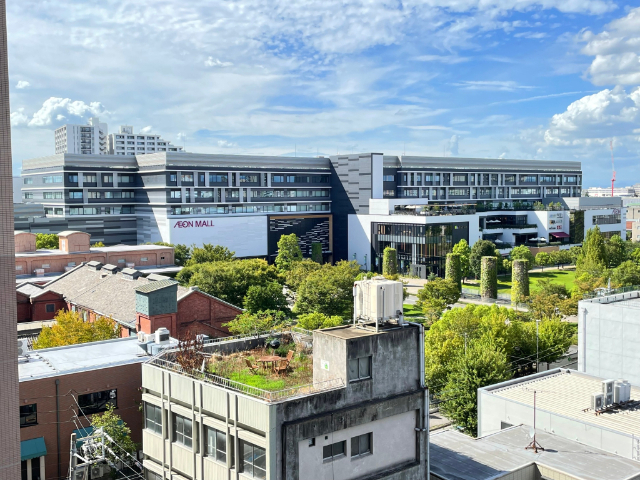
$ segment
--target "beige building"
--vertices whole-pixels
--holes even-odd
[[[626,213],[626,217],[627,231],[631,233],[631,240],[636,242],[640,241],[640,205],[628,205]]]
[[[281,337],[283,344],[292,340],[297,346],[292,361],[295,368],[282,374],[283,383],[291,386],[278,390],[262,390],[241,382],[248,370],[234,380],[199,371],[185,372],[175,361],[176,351],[165,353],[143,365],[143,398],[145,421],[143,433],[144,473],[148,479],[202,479],[335,480],[364,479],[425,480],[428,469],[428,392],[421,381],[424,377],[423,330],[419,325],[395,323],[376,331],[361,327],[345,326],[313,332],[313,336],[292,332]],[[244,339],[207,344],[206,350],[212,354],[214,369],[236,360],[242,365],[261,360],[254,355],[268,336],[252,336]],[[290,381],[307,367],[313,371],[309,383],[295,384]],[[263,369],[257,365],[254,375],[262,375]]]

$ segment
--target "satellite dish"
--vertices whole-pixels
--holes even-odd
[[[534,427],[530,427],[528,433],[529,438],[533,438],[535,434],[535,429]]]

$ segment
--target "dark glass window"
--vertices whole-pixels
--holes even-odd
[[[193,440],[192,420],[182,416],[174,413],[173,416],[173,442],[183,445],[191,449]]]
[[[112,405],[117,408],[117,390],[115,389],[80,395],[78,397],[78,404],[81,410],[82,411],[79,413],[90,414],[106,411],[108,405]]]
[[[145,428],[162,435],[162,408],[155,405],[149,403],[145,403]]]
[[[367,356],[349,360],[349,381],[356,381],[371,378],[372,374],[371,371],[371,356]]]
[[[205,433],[204,437],[205,443],[205,455],[222,463],[226,463],[227,454],[226,441],[226,437],[225,433],[216,429],[206,426],[205,427]]]
[[[351,457],[361,456],[372,453],[372,433],[369,433],[351,438]]]
[[[239,454],[242,464],[241,465],[241,472],[250,477],[260,479],[262,480],[266,478],[266,453],[265,449],[254,445],[240,439],[239,446],[240,451]]]
[[[37,424],[37,404],[32,404],[20,406],[20,427],[25,427]]]
[[[342,442],[337,442],[323,447],[323,460],[332,460],[339,457],[346,455],[346,441],[340,441]]]
[[[55,311],[55,305],[53,304],[46,304],[45,307],[47,313],[54,313]]]

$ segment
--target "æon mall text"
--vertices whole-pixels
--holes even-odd
[[[205,227],[215,227],[211,220],[197,220],[195,221],[191,220],[186,221],[180,221],[176,222],[173,228],[189,228],[194,227],[198,228]]]

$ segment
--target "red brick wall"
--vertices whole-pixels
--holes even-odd
[[[17,292],[16,298],[17,304],[17,319],[18,323],[23,322],[31,321],[31,307],[30,298],[24,294]]]
[[[31,311],[31,317],[32,321],[37,321],[52,320],[59,310],[67,310],[67,305],[62,296],[54,292],[48,292],[32,300]],[[54,312],[52,313],[46,311],[46,305],[54,303]]]
[[[160,328],[167,328],[169,331],[172,337],[176,338],[176,314],[158,315],[151,317],[138,313],[136,315],[136,328],[138,332],[142,331],[148,334],[156,333],[154,332]]]
[[[233,319],[243,311],[238,308],[232,307],[224,303],[214,299],[198,291],[192,293],[178,302],[178,312],[177,316],[178,332],[178,336],[184,335],[188,330],[200,334],[204,334],[214,337],[226,336],[230,334],[227,328],[221,325]]]
[[[116,412],[131,429],[133,441],[141,444],[142,422],[142,412],[138,409],[141,402],[141,364],[137,364],[127,365],[37,380],[20,382],[20,406],[37,402],[37,425],[20,428],[21,440],[44,437],[47,450],[45,459],[46,479],[56,479],[58,475],[58,455],[56,421],[56,391],[55,380],[59,378],[60,464],[60,473],[64,479],[68,473],[70,436],[73,430],[77,428],[73,422],[75,413],[81,418],[83,427],[89,424],[80,414],[71,393],[77,398],[79,394],[89,393],[111,389],[117,389],[118,408]]]

